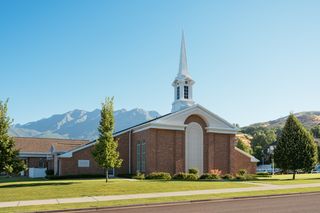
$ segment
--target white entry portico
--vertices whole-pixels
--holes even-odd
[[[201,175],[203,172],[203,132],[202,128],[199,124],[195,122],[190,122],[192,123],[189,123],[186,129],[186,136],[185,157],[185,164],[186,171],[187,173],[189,169],[197,169]]]

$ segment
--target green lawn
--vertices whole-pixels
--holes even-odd
[[[320,187],[313,188],[304,188],[284,190],[277,190],[249,192],[227,193],[222,194],[202,195],[187,196],[171,197],[155,198],[143,199],[135,199],[114,201],[100,202],[80,203],[60,204],[52,205],[32,206],[18,207],[4,208],[0,208],[0,212],[6,213],[27,212],[41,211],[50,210],[61,210],[81,208],[108,207],[106,206],[117,206],[137,204],[159,203],[168,202],[187,201],[194,200],[215,199],[232,198],[236,198],[250,196],[262,196],[267,195],[288,194],[297,193],[316,192],[320,192]]]
[[[296,180],[292,180],[292,175],[273,175],[272,177],[268,178],[258,178],[261,180],[255,182],[271,184],[279,185],[294,184],[301,184],[316,183],[320,183],[320,174],[297,174],[296,176]]]
[[[85,179],[63,180],[25,179],[27,178],[0,178],[0,202],[10,201],[61,198],[74,197],[112,195],[162,192],[213,189],[250,187],[257,186],[249,183],[233,181],[220,181],[216,182],[200,181],[153,181],[149,180],[137,181],[132,181],[124,179],[111,179],[109,183],[105,183],[105,179]],[[18,207],[10,208],[0,208],[0,212],[14,212],[42,210],[65,209],[75,208],[94,207],[122,205],[150,203],[195,200],[225,198],[248,196],[264,195],[290,193],[307,192],[320,191],[320,187],[305,188],[282,190],[258,191],[251,192],[231,193],[208,195],[203,195],[142,199],[121,200],[117,201],[84,203],[35,206]],[[279,185],[286,184],[320,183],[320,174],[297,174],[295,180],[291,180],[293,175],[275,175],[269,178],[261,178],[253,182]]]
[[[123,179],[112,179],[106,184],[104,179],[86,179],[84,180],[58,180],[50,181],[46,180],[30,181],[8,182],[4,182],[0,183],[0,202],[8,201],[29,200],[42,199],[59,198],[108,195],[133,194],[142,193],[162,192],[183,191],[190,190],[213,189],[229,188],[250,187],[255,186],[250,184],[235,182],[225,182],[187,181],[151,181],[146,180],[142,181],[131,181]]]

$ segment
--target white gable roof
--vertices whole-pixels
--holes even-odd
[[[180,111],[175,112],[143,124],[130,128],[126,129],[125,131],[121,131],[115,134],[115,136],[122,134],[125,132],[130,131],[137,132],[142,131],[146,129],[153,128],[163,129],[178,130],[184,130],[186,126],[185,121],[189,116],[193,115],[197,115],[203,119],[207,125],[207,129],[206,127],[207,132],[221,133],[230,134],[237,134],[238,129],[228,122],[222,118],[215,114],[211,112],[202,106],[198,104]]]
[[[179,130],[185,130],[187,125],[184,123],[187,118],[192,115],[197,115],[201,117],[205,121],[207,125],[206,130],[208,132],[228,134],[236,134],[238,130],[237,128],[222,118],[215,114],[211,112],[202,106],[197,104],[191,107],[190,107],[183,110],[168,114],[152,120],[115,133],[114,136],[117,136],[129,131],[132,131],[133,133],[141,131],[152,128],[162,129]],[[59,156],[60,157],[64,158],[64,157],[68,158],[72,157],[73,153],[89,147],[94,145],[97,141],[93,141],[93,142],[77,148]]]

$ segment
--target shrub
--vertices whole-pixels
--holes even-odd
[[[192,168],[188,170],[189,174],[196,174],[196,176],[199,172],[197,169],[193,168]]]
[[[250,174],[247,174],[243,175],[236,175],[236,180],[244,181],[255,180],[257,179],[255,175]]]
[[[175,180],[185,180],[187,175],[186,173],[181,172],[176,174],[173,176],[174,181]]]
[[[222,172],[221,170],[217,169],[213,169],[212,171],[211,169],[209,173],[212,174],[220,176]]]
[[[227,180],[233,180],[234,178],[235,177],[231,174],[226,174],[222,176],[221,175],[222,179]]]
[[[146,176],[146,179],[151,179],[166,180],[171,180],[171,175],[169,173],[163,172],[153,172]]]
[[[201,181],[202,180],[216,180],[220,179],[220,176],[216,174],[206,173],[200,176]]]
[[[180,180],[191,181],[195,181],[199,179],[199,176],[195,174],[189,173],[181,173],[183,172],[176,174],[173,176],[174,181],[175,180]]]
[[[245,169],[240,169],[237,174],[241,176],[243,176],[247,174],[247,170]]]
[[[54,170],[46,170],[46,174],[47,176],[51,176],[54,175]]]
[[[191,181],[195,181],[199,179],[199,176],[195,174],[190,174],[190,173],[186,175],[186,179],[184,180]]]
[[[137,174],[131,178],[141,180],[145,179],[145,175],[143,173],[137,172]]]

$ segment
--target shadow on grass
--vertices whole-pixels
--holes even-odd
[[[0,188],[9,188],[24,187],[28,187],[45,186],[52,186],[69,185],[74,184],[76,183],[68,182],[46,182],[44,183],[33,183],[17,184],[11,184],[0,186]]]

